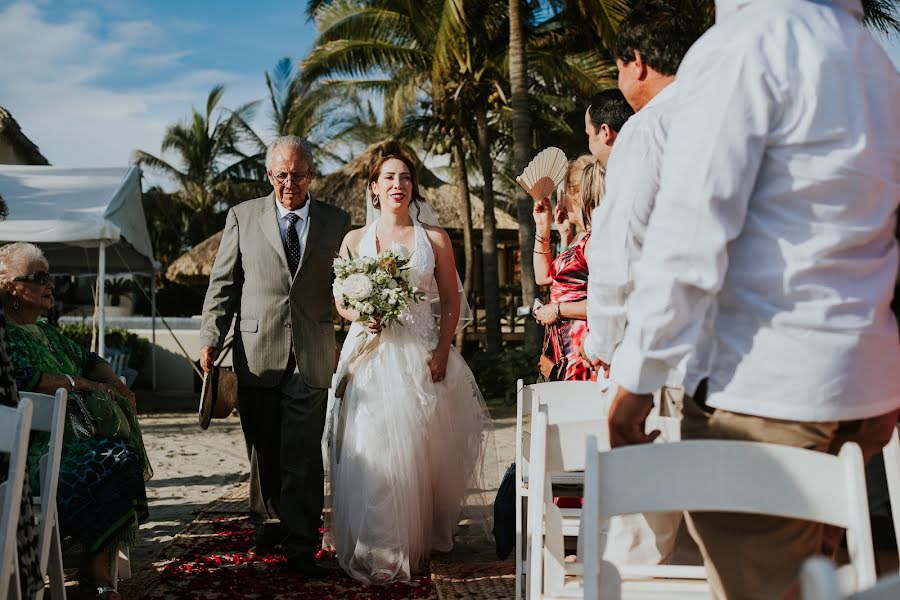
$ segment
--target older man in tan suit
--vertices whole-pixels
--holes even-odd
[[[311,199],[308,189],[315,172],[313,157],[302,140],[292,135],[278,138],[268,149],[265,168],[274,193],[241,203],[229,210],[203,308],[201,364],[205,371],[212,367],[235,316],[233,364],[239,381],[239,405],[242,427],[251,457],[251,509],[258,523],[257,550],[262,551],[281,541],[291,569],[309,577],[321,573],[314,560],[323,501],[323,469],[320,443],[324,426],[328,389],[335,364],[335,341],[331,307],[332,262],[350,225],[350,216],[339,208]]]

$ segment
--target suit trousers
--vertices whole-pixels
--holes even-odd
[[[324,498],[324,474],[321,447],[327,404],[327,389],[313,388],[306,385],[292,358],[281,384],[274,388],[242,388],[239,392],[239,406],[242,428],[251,462],[250,505],[251,516],[263,535],[266,528],[279,530],[278,539],[269,539],[269,544],[281,541],[287,557],[310,558],[319,547],[319,530]],[[273,527],[275,519],[280,520],[281,527]]]
[[[769,600],[799,597],[798,575],[803,562],[811,556],[818,554],[833,555],[839,546],[842,529],[817,523],[774,517],[725,513],[705,512],[688,514],[687,522],[689,530],[702,552],[714,598],[721,600]],[[836,454],[844,442],[852,441],[859,444],[866,462],[879,452],[889,440],[898,418],[898,411],[871,418],[851,421],[805,422],[781,420],[719,410],[705,410],[687,395],[684,400],[684,415],[682,423],[682,439],[715,439],[753,441],[781,444]]]

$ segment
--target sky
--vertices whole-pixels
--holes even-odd
[[[227,0],[0,0],[0,105],[7,108],[51,163],[60,166],[116,166],[129,164],[135,148],[158,154],[166,126],[189,117],[192,105],[202,110],[211,87],[223,83],[227,89],[220,105],[231,108],[266,97],[264,71],[271,70],[281,57],[303,58],[315,38],[314,24],[306,19],[303,0],[268,0],[264,3]],[[266,129],[267,106],[261,104],[254,125],[265,140],[274,135]],[[900,70],[900,37],[881,41]]]
[[[221,105],[232,108],[267,96],[264,75],[284,56],[297,60],[306,54],[315,38],[315,24],[306,20],[303,1],[269,0],[260,4],[237,0],[26,0],[0,0],[0,106],[6,107],[51,163],[60,166],[116,166],[129,164],[135,148],[158,154],[166,126],[189,117],[192,105],[203,111],[210,89],[218,83],[227,86]],[[273,134],[266,130],[267,107],[261,103],[255,123],[266,140]]]

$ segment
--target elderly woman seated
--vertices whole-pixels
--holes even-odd
[[[122,383],[104,360],[65,337],[55,327],[37,318],[51,307],[53,286],[48,263],[40,249],[32,244],[18,242],[0,248],[0,296],[8,322],[11,355],[19,390],[53,394],[60,386],[69,392],[57,499],[61,533],[65,543],[80,549],[84,557],[79,573],[80,588],[90,596],[110,600],[120,597],[110,571],[118,549],[136,542],[139,524],[148,517],[145,482],[152,474],[135,414],[133,393]],[[33,489],[39,486],[38,460],[47,450],[49,435],[33,434],[28,458]]]

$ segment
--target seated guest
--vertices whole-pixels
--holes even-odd
[[[533,215],[536,226],[536,237],[533,258],[536,283],[551,286],[550,303],[535,310],[535,318],[546,327],[545,346],[540,365],[543,377],[552,380],[591,380],[592,370],[579,359],[578,349],[586,329],[587,267],[585,247],[590,238],[591,212],[600,202],[604,186],[604,170],[600,163],[588,154],[571,162],[567,174],[567,192],[557,208],[556,219],[564,243],[569,242],[567,234],[574,226],[575,238],[555,259],[551,259],[550,240],[550,201],[546,198],[535,204]]]
[[[17,242],[0,248],[0,299],[7,318],[11,355],[18,390],[53,394],[61,386],[69,391],[57,497],[62,542],[82,551],[84,558],[79,572],[80,588],[88,591],[87,596],[109,600],[120,598],[111,575],[111,568],[118,548],[135,544],[139,525],[149,516],[144,482],[152,476],[134,409],[134,395],[118,378],[106,362],[67,338],[51,325],[37,318],[52,306],[52,279],[48,276],[49,265],[40,249],[29,243]],[[39,460],[48,450],[49,434],[34,433],[30,444],[28,462],[32,489],[39,488]]]

